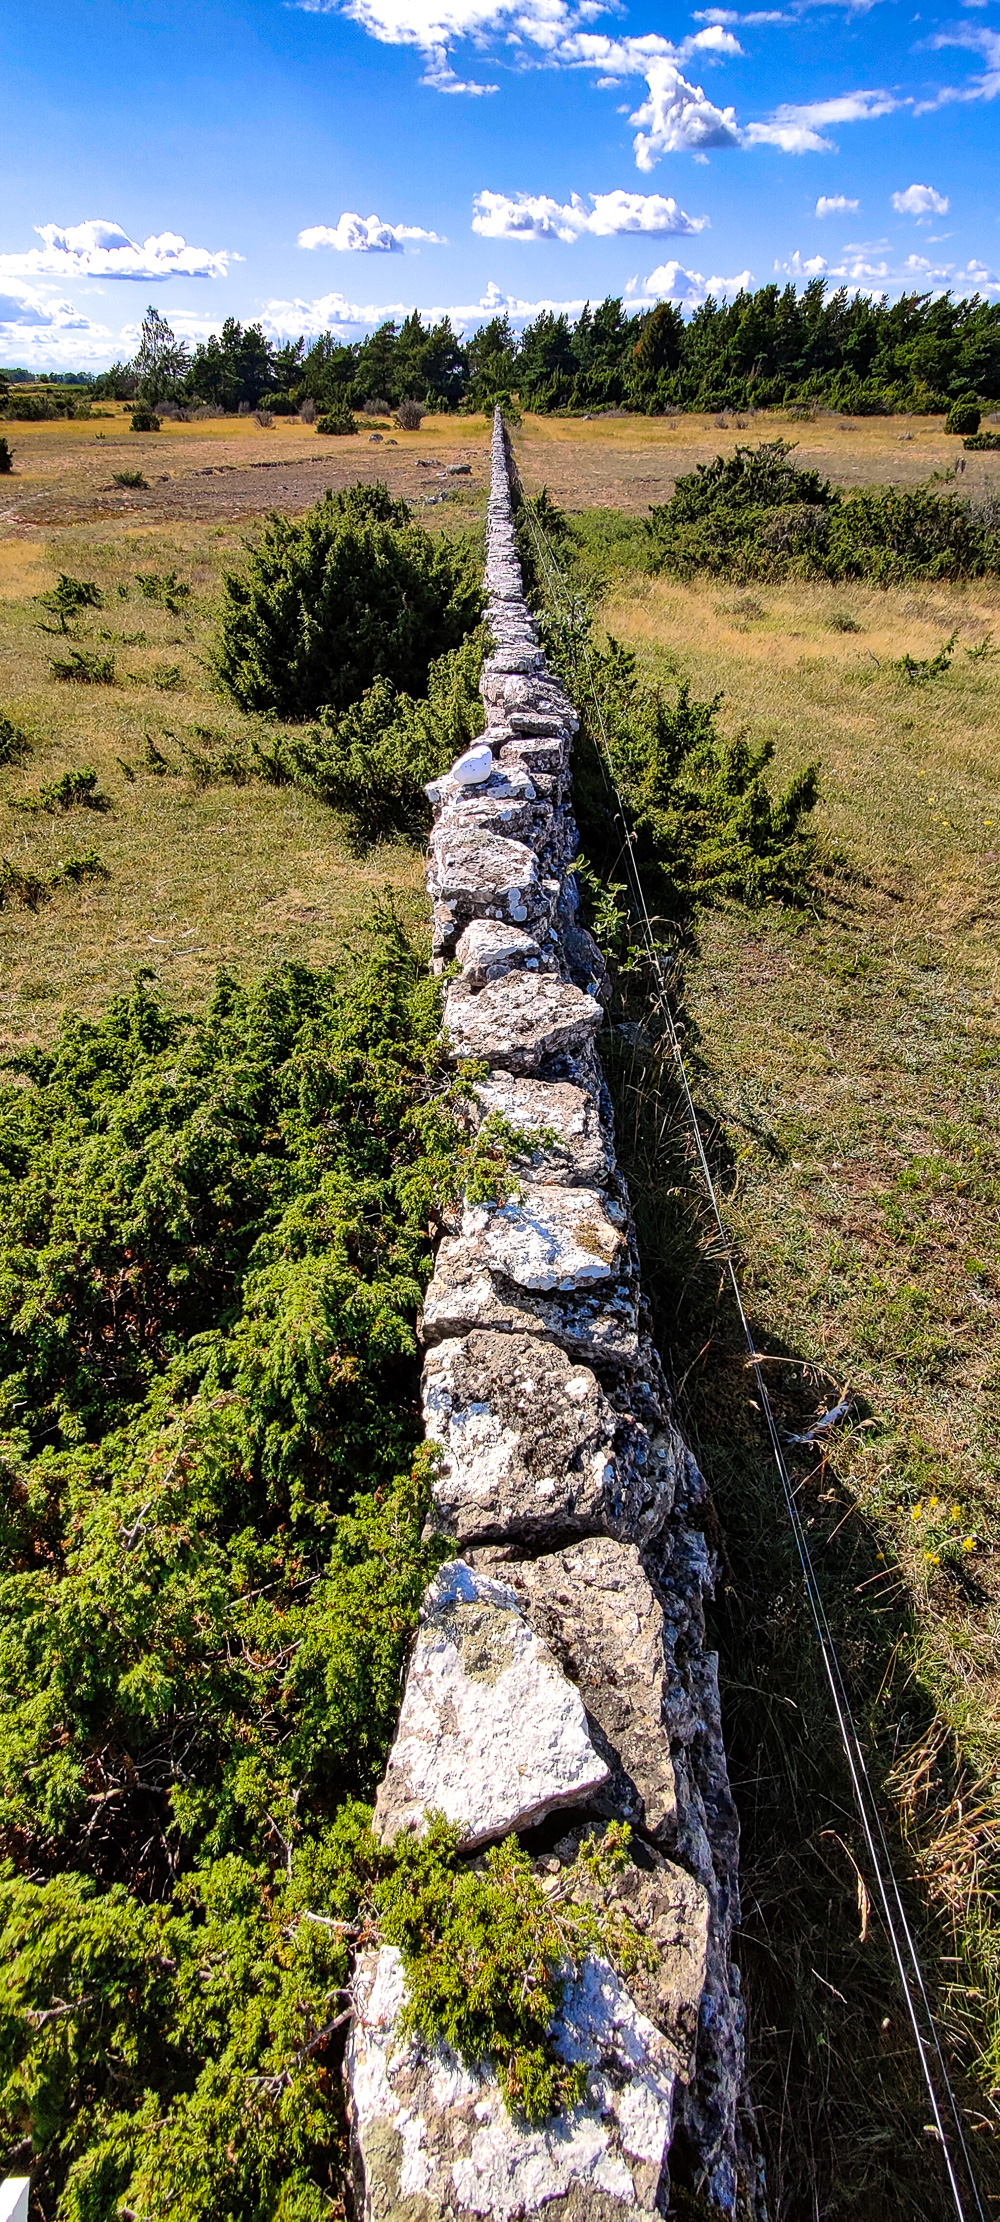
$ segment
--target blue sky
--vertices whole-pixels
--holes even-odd
[[[818,274],[875,292],[945,287],[1000,297],[1000,0],[956,0],[915,11],[902,0],[788,0],[771,8],[674,10],[650,0],[299,0],[39,0],[3,11],[1,34],[0,362],[94,369],[129,351],[149,300],[192,342],[234,315],[282,338],[331,330],[350,339],[388,314],[447,311],[466,331],[503,306],[519,321],[543,304],[575,308],[617,292],[638,308],[667,296],[688,305],[739,284]]]

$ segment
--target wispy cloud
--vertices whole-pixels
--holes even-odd
[[[810,103],[780,105],[769,120],[749,124],[742,136],[746,146],[772,145],[785,152],[797,154],[814,151],[834,151],[834,142],[821,134],[831,125],[873,120],[892,113],[902,104],[897,97],[881,90],[859,90]]]
[[[354,212],[344,212],[334,227],[320,225],[303,229],[298,235],[298,247],[309,250],[330,249],[340,252],[378,253],[402,253],[407,242],[448,244],[437,232],[410,225],[393,225],[383,222],[375,213],[365,219]]]
[[[484,238],[527,241],[560,241],[571,243],[582,237],[614,237],[635,234],[658,235],[693,235],[708,227],[708,217],[689,217],[673,197],[632,193],[619,189],[608,193],[589,196],[590,206],[575,193],[565,205],[548,196],[521,193],[511,196],[484,191],[476,196],[472,229]]]
[[[153,235],[140,244],[132,240],[118,225],[104,219],[92,219],[67,228],[51,224],[33,227],[44,245],[17,253],[0,254],[0,276],[49,277],[65,280],[75,276],[157,282],[174,276],[225,278],[230,262],[242,259],[231,251],[213,251],[189,245],[180,234],[169,232]]]
[[[980,74],[972,78],[963,86],[942,88],[934,98],[918,104],[913,112],[919,116],[943,106],[959,102],[991,101],[1000,93],[1000,31],[972,24],[960,25],[931,37],[928,43],[933,49],[960,48],[980,54],[985,65]]]
[[[817,200],[815,211],[816,216],[822,219],[832,215],[838,215],[857,212],[860,204],[858,200],[849,198],[841,194],[829,196],[821,195]]]
[[[929,185],[914,183],[904,190],[895,192],[891,196],[892,207],[899,213],[919,218],[946,214],[950,206],[949,198],[942,195]]]

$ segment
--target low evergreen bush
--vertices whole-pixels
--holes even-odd
[[[926,487],[872,486],[843,493],[815,472],[796,465],[791,444],[778,440],[753,447],[743,445],[679,478],[669,502],[651,508],[648,526],[648,567],[686,577],[701,571],[743,582],[798,576],[836,580],[857,579],[877,585],[978,576],[1000,569],[1000,530],[980,504]]]
[[[158,415],[148,405],[141,403],[134,409],[131,419],[131,429],[135,432],[145,433],[158,432],[161,428],[161,421]]]
[[[0,434],[0,475],[10,475],[13,471],[13,452],[6,437]]]
[[[335,436],[351,435],[357,432],[358,427],[352,412],[346,407],[339,407],[328,410],[316,417],[315,430],[320,435]]]
[[[981,421],[981,412],[974,396],[968,396],[956,401],[949,410],[944,427],[946,434],[965,436],[978,434]]]
[[[271,513],[241,567],[224,575],[222,619],[214,660],[218,685],[244,709],[306,719],[326,708],[341,713],[380,677],[413,696],[424,692],[431,663],[458,644],[479,619],[482,606],[478,555],[467,545],[431,535],[413,520],[407,503],[392,498],[382,483],[329,494],[300,519]]]
[[[259,752],[259,769],[269,779],[290,778],[345,815],[356,848],[367,849],[383,838],[399,836],[422,842],[430,826],[430,807],[424,791],[426,783],[445,771],[483,729],[485,718],[478,684],[487,637],[481,627],[463,645],[430,665],[425,700],[397,691],[390,680],[381,677],[342,713],[327,712],[321,724],[300,735],[289,735],[274,749]]]

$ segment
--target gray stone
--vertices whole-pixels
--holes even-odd
[[[623,1208],[596,1190],[583,1186],[521,1184],[511,1199],[499,1205],[465,1206],[460,1230],[467,1242],[474,1243],[485,1263],[525,1290],[541,1293],[576,1290],[613,1277],[620,1271],[626,1254]]]
[[[475,1086],[475,1093],[484,1114],[496,1110],[511,1125],[540,1140],[515,1154],[515,1162],[530,1165],[532,1180],[596,1186],[609,1180],[614,1169],[614,1159],[601,1116],[598,1094],[562,1081],[548,1081],[498,1070]]]
[[[445,1002],[444,1023],[455,1059],[481,1058],[515,1072],[536,1072],[547,1057],[580,1051],[595,1036],[603,1016],[600,1005],[576,987],[551,977],[517,973],[489,984],[476,995],[461,981],[450,982]],[[513,904],[502,912],[507,919],[516,918]]]
[[[615,2222],[663,2213],[664,2164],[672,2132],[676,2077],[671,2048],[605,1961],[589,1958],[569,1984],[554,2039],[557,2052],[569,2062],[584,2062],[588,2071],[584,2100],[572,2112],[533,2128],[510,2117],[490,2068],[467,2068],[448,2048],[400,2038],[399,2021],[406,1993],[399,1952],[385,1946],[360,1960],[355,1982],[356,2015],[347,2056],[356,2210],[360,2222],[515,2222],[540,2213],[546,2222]]]
[[[509,1584],[530,1621],[578,1688],[612,1772],[600,1809],[622,1817],[654,1838],[669,1839],[677,1820],[676,1787],[663,1711],[668,1667],[664,1643],[663,1615],[634,1546],[593,1536],[552,1555],[493,1568]]]
[[[538,940],[520,928],[497,921],[476,919],[466,927],[456,947],[456,956],[466,978],[474,986],[481,986],[518,968],[552,968],[556,962],[554,956],[543,950]]]
[[[515,1830],[523,1830],[563,1805],[586,1805],[608,1779],[608,1764],[594,1750],[581,1697],[524,1615],[510,1586],[491,1580],[457,1559],[444,1566],[425,1596],[419,1632],[408,1669],[398,1729],[375,1805],[374,1832],[388,1843],[402,1830],[421,1831],[429,1814],[440,1812],[458,1828],[463,1845],[470,1850]]]
[[[423,1384],[425,1431],[442,1449],[441,1465],[432,1483],[433,1524],[455,1537],[459,1547],[510,1540],[540,1547],[547,1539],[563,1543],[575,1535],[602,1533],[637,1541],[654,1536],[670,1513],[675,1475],[673,1444],[669,1436],[654,1437],[630,1414],[617,1411],[589,1368],[572,1362],[560,1348],[544,1337],[476,1330],[464,1338],[439,1343],[427,1353]]]
[[[464,1336],[476,1328],[550,1336],[575,1358],[626,1374],[638,1371],[642,1356],[635,1287],[626,1279],[549,1298],[523,1290],[484,1263],[476,1238],[446,1237],[439,1243],[434,1270],[424,1301],[421,1330],[425,1344]]]

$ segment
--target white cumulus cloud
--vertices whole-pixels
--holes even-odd
[[[416,226],[386,224],[375,214],[365,218],[353,212],[344,212],[335,227],[320,225],[306,228],[298,234],[298,246],[308,250],[325,248],[343,252],[377,253],[381,252],[402,253],[407,241],[447,244],[436,232]]]
[[[213,251],[189,245],[181,235],[169,231],[150,236],[141,244],[134,241],[117,225],[99,218],[66,227],[50,224],[33,227],[44,245],[21,252],[0,254],[0,276],[51,277],[65,280],[77,276],[157,282],[174,276],[225,278],[230,261],[242,259],[229,251]]]
[[[520,193],[510,196],[484,191],[476,196],[472,229],[484,238],[527,241],[558,240],[570,243],[582,237],[611,237],[635,234],[660,235],[693,235],[708,227],[708,217],[689,217],[672,197],[631,193],[618,189],[609,193],[589,196],[591,206],[576,193],[564,205],[549,196]]]
[[[705,277],[673,260],[658,267],[643,281],[633,277],[626,286],[625,293],[629,308],[644,308],[669,299],[681,306],[694,307],[701,305],[708,297],[732,297],[753,285],[753,274],[749,269],[730,278],[718,276]]]
[[[947,214],[950,206],[949,197],[940,195],[932,186],[914,183],[904,190],[893,193],[891,197],[893,207],[898,213],[918,217]]]
[[[818,218],[857,212],[859,208],[859,200],[840,195],[821,195],[817,200],[815,213]]]
[[[671,60],[654,63],[647,72],[648,97],[629,119],[640,128],[633,143],[638,168],[648,173],[663,154],[678,152],[702,153],[712,149],[738,146],[740,135],[733,107],[721,109],[709,99],[702,88],[688,82]]]

